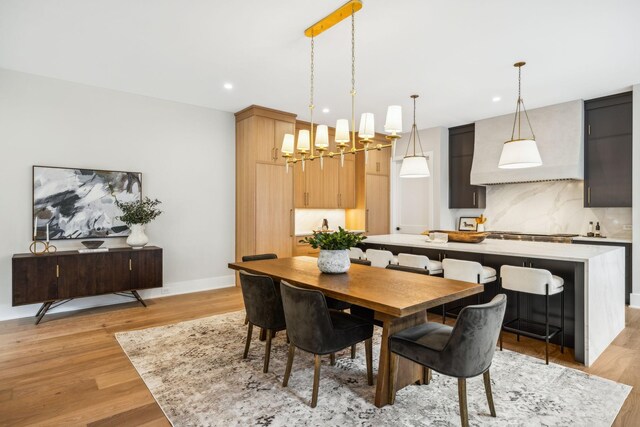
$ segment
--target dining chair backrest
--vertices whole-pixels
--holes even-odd
[[[247,255],[246,255],[242,257],[242,261],[245,262],[263,260],[272,259],[276,259],[278,258],[276,254],[270,253],[265,254]]]
[[[484,269],[480,263],[473,261],[461,260],[449,258],[442,259],[442,264],[444,272],[444,278],[469,282],[478,283]]]
[[[292,285],[283,280],[280,285],[288,336],[291,342],[297,347],[305,351],[315,354],[322,353],[333,335],[333,326],[324,294],[319,291],[300,288]]]
[[[470,305],[461,310],[448,342],[443,349],[440,361],[443,365],[443,372],[461,378],[468,378],[482,374],[490,367],[503,321],[506,307],[507,297],[503,294],[499,294],[488,303],[479,305]]]
[[[415,255],[411,254],[400,253],[397,258],[398,260],[398,264],[402,266],[417,268],[421,268],[428,269],[429,259],[426,255]]]
[[[392,252],[386,250],[368,249],[367,248],[366,255],[367,260],[371,261],[371,264],[373,267],[386,268],[386,266],[392,263],[394,258]]]
[[[264,329],[276,329],[284,325],[285,320],[282,302],[279,294],[276,290],[276,286],[272,278],[268,276],[251,274],[245,271],[240,271],[239,275],[242,290],[242,294],[249,322]]]

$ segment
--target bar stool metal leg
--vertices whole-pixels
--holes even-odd
[[[549,286],[547,283],[546,287],[545,300],[545,330],[546,334],[545,341],[545,359],[547,366],[549,363],[549,354],[548,356],[549,350],[548,351],[549,343]]]
[[[516,292],[516,305],[517,329],[519,330],[521,329],[520,320],[520,292]],[[520,334],[518,333],[516,334],[517,338],[518,343],[520,340]]]
[[[561,353],[564,353],[564,339],[565,335],[564,316],[564,288],[561,294]]]

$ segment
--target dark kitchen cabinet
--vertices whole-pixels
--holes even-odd
[[[628,92],[611,96],[585,101],[585,129],[584,166],[585,170],[584,197],[584,207],[632,207],[632,93]]]
[[[449,129],[449,208],[455,209],[464,208],[486,208],[486,187],[470,185],[470,176],[473,158],[474,146],[475,124],[468,125],[460,126]]]

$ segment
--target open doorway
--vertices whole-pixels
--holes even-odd
[[[391,229],[393,234],[419,234],[433,227],[434,208],[433,197],[433,152],[425,153],[432,176],[425,178],[400,178],[399,175],[402,162],[402,158],[397,156],[392,163],[392,193],[391,195],[392,207]]]

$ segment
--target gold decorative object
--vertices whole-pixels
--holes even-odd
[[[394,127],[385,125],[385,131],[390,134],[385,137],[391,142],[387,144],[374,144],[370,138],[374,137],[373,126],[373,113],[363,113],[359,135],[362,147],[356,148],[356,142],[355,97],[356,93],[355,84],[355,13],[362,8],[362,0],[350,0],[333,12],[306,29],[304,34],[311,39],[310,78],[310,99],[309,103],[310,119],[310,129],[299,132],[297,148],[294,143],[295,136],[291,134],[284,134],[282,146],[282,155],[286,160],[286,169],[288,173],[289,164],[301,163],[303,173],[305,169],[305,162],[320,159],[321,169],[323,169],[323,159],[327,156],[331,158],[340,157],[342,166],[344,166],[344,155],[365,152],[365,164],[368,159],[367,152],[374,149],[379,150],[386,148],[394,149],[396,140],[402,136],[397,133],[401,132],[401,124],[397,124],[401,108],[397,106],[390,106],[387,115],[387,123],[394,123]],[[337,152],[327,152],[328,142],[326,136],[326,125],[317,126],[319,132],[315,136],[313,119],[314,101],[314,47],[315,37],[350,16],[351,18],[351,41],[352,53],[351,70],[352,74],[351,85],[351,137],[349,137],[349,124],[347,119],[339,119],[336,128],[336,138]],[[392,116],[396,121],[389,121]],[[294,156],[297,150],[299,157]],[[349,142],[352,142],[349,150]]]
[[[29,247],[30,252],[35,255],[52,254],[57,252],[56,246],[52,245],[47,241],[37,240],[34,239]],[[41,250],[38,249],[38,245],[42,246]]]
[[[476,222],[478,225],[485,224],[487,220],[487,219],[482,213],[477,219],[476,217]]]

